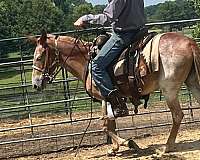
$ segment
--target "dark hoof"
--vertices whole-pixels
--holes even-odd
[[[136,114],[138,114],[138,109],[139,108],[135,107],[134,112]]]
[[[133,150],[139,151],[140,149],[138,145],[132,140],[129,140],[128,145],[128,147],[131,149],[135,149]]]
[[[166,144],[165,149],[165,151],[163,152],[168,153],[178,151],[178,150],[177,146],[178,148],[177,144],[171,143],[173,144]]]

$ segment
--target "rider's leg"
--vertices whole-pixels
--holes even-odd
[[[102,95],[104,96],[106,100],[110,102],[113,110],[114,110],[115,117],[122,116],[124,116],[128,114],[128,110],[126,104],[120,94],[118,90],[114,89],[111,79],[107,71],[108,66],[112,63],[114,59],[119,56],[124,49],[132,42],[132,40],[137,32],[138,31],[133,31],[129,32],[123,32],[117,33],[113,32],[113,34],[111,37],[103,47],[96,57],[94,59],[92,65],[92,72],[93,78]]]

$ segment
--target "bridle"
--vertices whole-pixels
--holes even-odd
[[[44,68],[40,68],[38,67],[34,64],[33,63],[32,68],[42,73],[43,80],[44,79],[45,79],[50,82],[52,82],[55,78],[62,68],[58,66],[60,66],[60,60],[59,62],[60,53],[58,48],[58,44],[59,36],[55,37],[55,48],[52,49],[55,49],[55,55],[56,55],[54,60],[53,61],[51,65],[49,64],[50,58],[50,56],[49,47],[47,43],[44,44],[45,54]],[[80,55],[83,55],[84,59],[88,61],[88,59],[82,52],[78,44],[81,42],[88,53],[89,53],[89,50],[83,42],[77,37],[74,42],[74,45],[71,50],[69,55],[66,57],[63,64],[65,64],[68,59],[72,54],[76,47],[79,49],[82,54]],[[51,75],[50,72],[55,66],[56,70],[55,69]]]
[[[54,68],[58,68],[59,64],[58,66],[59,62],[59,51],[57,50],[55,50],[55,55],[56,55],[52,63],[53,64],[49,64],[50,60],[50,56],[49,47],[47,43],[46,42],[43,46],[45,50],[44,53],[45,51],[44,67],[42,68],[38,67],[34,64],[33,63],[32,68],[42,73],[43,80],[44,79],[45,79],[49,81],[51,81],[51,80],[53,77],[54,73],[50,74],[50,71]]]

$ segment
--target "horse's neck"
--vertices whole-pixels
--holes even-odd
[[[76,44],[78,45],[74,47],[74,43],[70,44],[69,45],[63,42],[58,45],[58,49],[60,52],[60,60],[63,67],[65,68],[80,80],[84,80],[84,76],[85,68],[87,64],[88,60],[88,55],[87,50],[83,45],[79,44]]]

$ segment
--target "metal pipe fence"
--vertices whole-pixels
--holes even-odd
[[[31,85],[32,57],[29,52],[33,51],[33,46],[28,45],[25,37],[0,40],[0,46],[6,42],[12,46],[12,40],[19,50],[9,53],[7,58],[0,59],[0,159],[29,155],[39,154],[68,149],[70,147],[76,147],[89,121],[93,120],[82,144],[84,146],[106,143],[107,140],[101,128],[103,122],[100,120],[101,114],[101,104],[96,102],[92,102],[84,90],[83,84],[63,69],[52,84],[48,84],[46,90],[39,92],[34,91]],[[161,131],[168,131],[171,124],[171,116],[163,97],[161,91],[155,91],[151,96],[149,105],[147,109],[139,108],[139,113],[135,116],[131,104],[129,104],[130,110],[132,111],[130,115],[126,117],[117,119],[117,130],[121,136],[125,138],[130,137],[138,137],[144,134],[155,134]],[[183,111],[185,115],[182,124],[183,128],[193,127],[199,126],[200,120],[200,107],[193,98],[190,92],[183,86],[179,95]],[[58,33],[53,33],[58,35],[75,34],[82,34],[86,36],[97,33],[101,29],[94,28],[80,31],[73,31]],[[197,23],[200,19],[194,20],[187,20],[147,24],[147,26],[159,26],[188,23]],[[90,107],[92,107],[93,112],[91,118]],[[111,28],[104,28],[108,30]],[[8,58],[10,56],[13,58]]]

